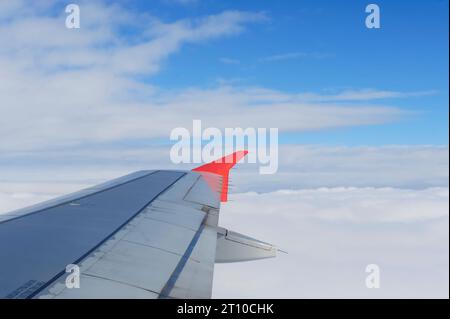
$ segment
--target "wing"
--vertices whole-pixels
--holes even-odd
[[[223,174],[200,170],[193,172],[159,170],[155,171],[142,171],[48,202],[1,216],[0,225],[0,297],[10,298],[211,298],[214,262],[229,262],[271,257],[275,255],[276,250],[273,246],[218,227],[220,203],[223,196]]]

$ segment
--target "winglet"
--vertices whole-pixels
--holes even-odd
[[[228,187],[229,173],[230,169],[244,157],[248,154],[248,150],[243,151],[238,151],[214,161],[201,166],[194,169],[191,171],[200,172],[206,172],[216,174],[222,176],[221,202],[227,202]]]

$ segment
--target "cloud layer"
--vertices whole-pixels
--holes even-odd
[[[3,14],[0,18],[0,94],[2,98],[0,109],[0,152],[45,149],[56,146],[70,146],[88,143],[105,143],[135,139],[167,138],[174,127],[190,127],[193,119],[202,119],[205,125],[217,127],[277,127],[283,132],[299,132],[307,130],[385,123],[399,119],[405,113],[396,107],[372,104],[369,100],[387,97],[404,97],[405,93],[373,90],[336,92],[333,96],[314,93],[289,93],[257,87],[238,87],[219,85],[202,88],[188,88],[176,91],[156,87],[148,80],[160,71],[167,59],[188,44],[193,45],[220,38],[239,35],[252,24],[268,22],[267,15],[260,12],[226,11],[198,18],[163,21],[151,15],[126,10],[117,5],[106,5],[101,2],[81,2],[81,29],[66,29],[64,7],[60,2],[49,1],[42,4],[31,2],[18,2],[13,5],[3,3]],[[351,101],[364,102],[357,105]]]
[[[447,187],[449,178],[449,152],[447,146],[396,146],[374,147],[336,147],[289,145],[281,145],[279,149],[278,173],[271,175],[258,175],[259,164],[240,163],[231,173],[232,191],[239,192],[253,191],[266,192],[282,189],[292,189],[330,187],[391,187],[413,189],[420,189],[432,187]],[[81,148],[58,148],[41,152],[10,152],[0,155],[0,182],[33,182],[44,183],[58,181],[67,183],[86,184],[93,184],[137,170],[161,168],[176,169],[192,169],[196,164],[175,165],[169,160],[170,147],[149,145],[143,143],[143,145],[125,146],[100,146],[96,144]]]
[[[389,188],[349,188],[341,187],[297,190],[281,190],[260,194],[254,192],[233,194],[230,201],[222,206],[220,224],[225,227],[277,245],[289,254],[280,253],[276,259],[236,264],[218,264],[215,271],[213,297],[218,298],[429,298],[448,298],[449,240],[449,187],[412,190]],[[87,185],[56,183],[40,184],[9,183],[0,185],[0,212],[49,199],[58,194],[77,190]],[[369,289],[365,288],[365,266],[376,263],[381,269],[381,289]]]
[[[324,188],[320,189],[279,191],[265,194],[247,193],[234,195],[232,202],[222,208],[221,223],[226,227],[278,245],[282,249],[288,251],[288,255],[280,253],[276,259],[236,264],[216,264],[214,298],[221,298],[439,298],[448,298],[449,260],[448,252],[449,248],[448,188],[412,190],[361,188]],[[368,289],[365,285],[365,267],[369,264],[377,264],[381,270],[381,289]]]
[[[214,298],[329,298],[333,297],[374,298],[389,298],[448,297],[448,228],[449,222],[448,147],[394,147],[375,148],[290,147],[287,157],[282,160],[279,174],[263,179],[250,164],[241,165],[232,175],[234,189],[258,189],[263,192],[233,192],[228,203],[222,206],[220,222],[223,226],[275,244],[289,253],[272,260],[215,266]],[[5,164],[0,166],[0,212],[5,212],[74,191],[139,168],[166,168],[167,148],[157,150],[131,149],[126,152],[114,149],[68,153],[53,152],[54,162],[40,165],[49,156],[45,152],[42,158],[29,159],[34,166],[29,168],[26,162],[12,169]],[[381,288],[376,290],[365,288],[365,267],[373,262],[381,267]],[[391,185],[400,185],[417,189],[396,188]],[[369,185],[384,185],[384,187],[369,187]]]

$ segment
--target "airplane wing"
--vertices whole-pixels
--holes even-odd
[[[192,171],[174,171],[166,170],[140,171],[76,193],[4,215],[0,215],[0,298],[211,298],[214,264],[218,262],[232,262],[274,257],[277,251],[274,246],[225,229],[218,226],[220,203],[227,199],[229,169],[247,153],[238,152],[222,159],[205,165]]]

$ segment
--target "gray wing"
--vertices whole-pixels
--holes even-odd
[[[220,203],[220,194],[211,187],[211,179],[205,180],[205,174],[191,172],[161,171],[142,171],[48,202],[1,216],[0,225],[0,297],[9,298],[211,298],[214,262],[230,262],[271,257],[275,255],[276,249],[270,245],[218,227]],[[221,181],[218,176],[210,174],[219,185]]]

